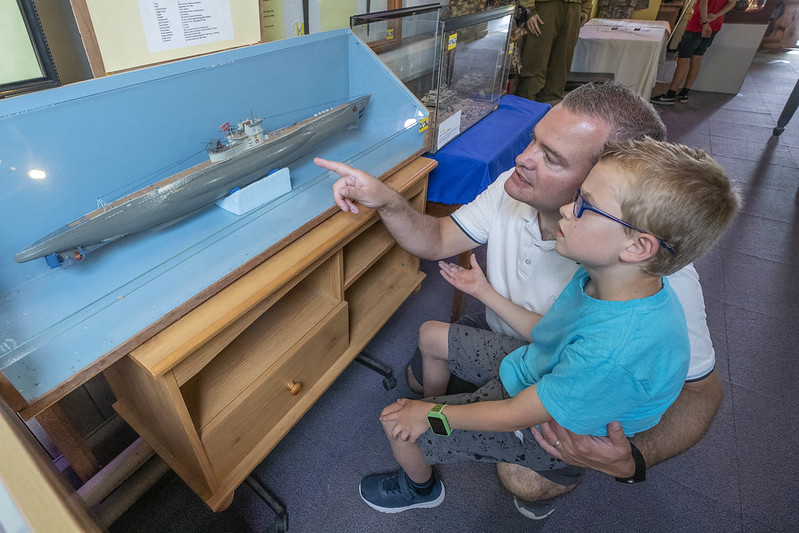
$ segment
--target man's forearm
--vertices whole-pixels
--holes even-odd
[[[473,241],[448,217],[436,218],[416,211],[410,203],[397,193],[395,197],[383,207],[378,208],[379,213],[385,225],[394,238],[403,249],[424,259],[437,260],[451,257],[465,251],[475,248],[478,244]]]
[[[425,259],[439,259],[437,252],[441,248],[440,228],[439,221],[435,218],[419,212],[404,198],[397,193],[387,205],[378,209],[381,219],[391,234],[400,246],[411,253]]]
[[[678,398],[669,408],[656,426],[635,436],[631,440],[639,448],[649,467],[682,453],[698,443],[708,430],[721,404],[723,396],[723,389],[720,378],[714,371],[702,380],[685,384]]]

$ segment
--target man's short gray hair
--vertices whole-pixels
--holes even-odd
[[[586,115],[603,120],[611,129],[607,142],[618,142],[632,140],[642,140],[647,137],[660,141],[666,140],[666,128],[654,106],[628,87],[616,82],[610,83],[590,83],[580,86],[566,94],[561,103],[566,109],[577,115]],[[596,156],[597,161],[601,151]]]

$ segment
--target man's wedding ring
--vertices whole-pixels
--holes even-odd
[[[558,440],[554,443],[553,447],[556,448],[558,448],[561,443],[560,444],[560,440]]]

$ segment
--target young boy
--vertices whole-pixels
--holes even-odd
[[[443,394],[450,372],[482,386],[474,393],[419,400],[401,399],[384,409],[380,417],[394,454],[403,469],[393,474],[367,476],[359,486],[365,503],[382,512],[394,513],[414,508],[436,507],[444,500],[444,486],[434,475],[430,464],[474,460],[517,463],[543,473],[563,466],[539,447],[528,428],[552,419],[576,433],[604,436],[606,423],[618,419],[628,436],[653,426],[679,393],[686,377],[689,355],[686,325],[680,304],[664,278],[696,259],[712,246],[741,204],[720,166],[702,151],[647,139],[608,147],[577,193],[574,202],[563,207],[555,250],[582,265],[544,318],[520,307],[493,292],[478,268],[468,271],[442,264],[442,275],[480,299],[506,322],[533,341],[528,345],[493,332],[480,331],[471,352],[451,349],[447,359],[424,357],[425,393]]]
[[[678,56],[676,67],[669,88],[667,92],[650,98],[651,103],[659,105],[673,105],[675,101],[684,102],[688,101],[688,94],[701,69],[703,56],[712,43],[716,35],[722,26],[724,15],[735,6],[737,0],[697,0],[690,18],[677,48]]]

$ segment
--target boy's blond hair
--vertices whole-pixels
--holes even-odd
[[[721,166],[704,151],[681,145],[648,139],[610,143],[605,149],[600,160],[614,162],[628,172],[628,176],[619,190],[622,219],[636,227],[641,228],[667,242],[677,250],[676,257],[661,246],[655,255],[641,266],[646,274],[661,276],[670,275],[698,258],[711,248],[741,206],[740,195],[730,182]],[[625,228],[630,235],[635,231]]]

